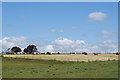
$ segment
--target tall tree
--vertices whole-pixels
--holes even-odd
[[[35,45],[28,45],[27,48],[24,49],[24,52],[31,54],[31,53],[36,52],[37,52],[37,49]]]
[[[28,52],[27,48],[26,48],[23,50],[26,54]]]
[[[11,52],[14,53],[21,52],[21,48],[14,46],[16,47],[12,47],[11,50]]]

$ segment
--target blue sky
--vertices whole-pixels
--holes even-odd
[[[40,42],[47,42],[47,44],[52,44],[50,43],[60,37],[65,38],[74,41],[78,40],[82,40],[86,43],[90,45],[95,44],[109,40],[111,40],[117,42],[118,38],[118,3],[116,2],[63,2],[45,2],[19,2],[12,2],[6,3],[8,2],[3,2],[2,7],[2,20],[3,24],[2,31],[3,34],[2,37],[18,37],[23,36],[29,40],[33,40],[33,42],[37,40]],[[97,16],[97,17],[95,16],[96,14]]]

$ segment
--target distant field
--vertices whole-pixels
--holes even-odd
[[[118,60],[118,55],[112,54],[103,54],[95,55],[91,54],[87,55],[79,54],[62,54],[58,55],[60,54],[54,55],[34,55],[28,54],[26,55],[3,55],[6,57],[21,58],[36,59],[51,60],[66,61],[86,61],[84,62],[93,61],[105,61],[114,60]]]
[[[118,61],[101,61],[85,62],[74,62],[64,61],[48,60],[33,59],[11,58],[3,58],[3,78],[117,78],[118,76]]]

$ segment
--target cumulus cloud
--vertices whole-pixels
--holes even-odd
[[[56,40],[51,43],[54,43],[56,45],[70,45],[74,43],[73,41],[66,38],[60,38],[56,39]]]
[[[119,51],[118,50],[118,45],[115,41],[111,40],[106,40],[108,41],[104,41],[100,43],[93,45],[92,44],[90,48],[88,48],[92,51],[90,52],[97,52],[103,53],[107,53],[111,52],[110,53]]]
[[[0,44],[2,44],[2,50],[0,50],[1,51],[5,51],[5,50],[14,46],[18,46],[22,48],[26,46],[27,44],[27,39],[25,37],[21,36],[22,37],[4,37],[1,41],[0,39]]]
[[[58,51],[63,52],[85,52],[83,51],[87,52],[91,52],[94,53],[92,52],[104,53],[113,52],[117,52],[118,50],[118,45],[115,41],[111,40],[104,41],[96,44],[88,44],[83,40],[71,40],[67,38],[57,38],[57,39],[48,44],[44,44],[40,43],[40,42],[36,45],[39,51],[42,52],[49,52],[47,51],[54,52],[60,52]],[[3,51],[14,46],[17,46],[23,49],[26,47],[31,43],[28,42],[30,41],[26,39],[28,38],[21,36],[23,37],[4,37],[1,41],[0,39],[0,44],[2,44],[2,47]],[[0,51],[2,51],[1,48]]]
[[[100,21],[101,22],[105,21],[106,17],[107,19],[107,14],[106,14],[102,12],[93,12],[94,13],[90,13],[88,16],[88,18],[89,18],[91,22],[96,21]]]
[[[75,40],[77,41],[70,40],[66,38],[59,38],[57,39],[52,42],[53,44],[52,43],[53,47],[52,45],[52,51],[57,52],[59,51],[64,52],[85,52],[83,51],[94,53],[92,52],[105,53],[111,52],[109,53],[113,52],[117,52],[118,51],[118,47],[116,42],[111,40],[104,41],[100,43],[90,45],[90,44],[85,43],[85,41],[83,40]]]
[[[62,52],[73,52],[77,50],[78,51],[82,51],[80,50],[84,49],[85,45],[85,42],[82,40],[75,40],[77,41],[70,40],[66,38],[59,38],[57,39],[52,42],[53,46],[55,52],[61,51]]]
[[[103,30],[101,33],[101,37],[104,38],[108,38],[114,35],[115,33],[113,31]]]
[[[53,49],[53,45],[48,45],[46,46],[45,46],[43,51],[45,52],[49,52],[47,51],[52,52],[53,52],[54,48]]]

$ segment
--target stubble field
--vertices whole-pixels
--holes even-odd
[[[62,54],[60,55],[4,55],[2,62],[3,69],[2,69],[3,74],[3,78],[118,78],[118,56],[114,54],[105,54],[95,55],[89,54],[91,55],[73,54],[66,54],[62,55]]]

